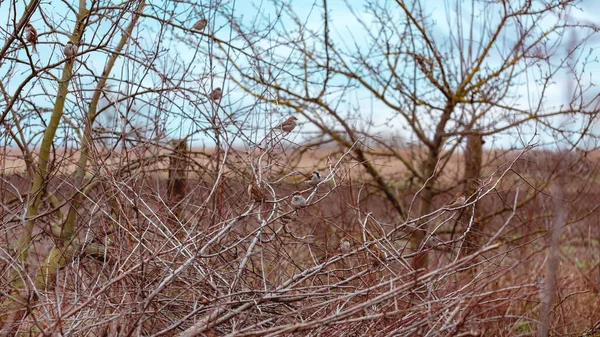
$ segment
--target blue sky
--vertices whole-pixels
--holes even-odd
[[[158,68],[175,70],[179,67],[189,67],[198,77],[191,76],[183,86],[209,91],[211,86],[211,77],[204,75],[214,73],[212,87],[221,86],[223,82],[223,68],[215,66],[211,72],[209,60],[204,55],[196,53],[197,45],[204,49],[208,45],[205,37],[188,38],[186,43],[176,40],[169,40],[171,36],[182,36],[181,32],[169,30],[159,35],[160,27],[155,21],[144,19],[136,31],[136,36],[142,47],[150,50],[157,46],[162,47],[161,56],[154,62]],[[393,117],[393,112],[372,97],[367,91],[355,90],[346,99],[366,117],[378,116],[376,126],[362,125],[358,118],[355,125],[387,137],[391,135],[389,131],[391,125],[395,136],[410,140],[412,135],[402,130],[404,120]],[[207,123],[192,123],[191,119],[202,120],[202,113],[211,108],[206,104],[186,101],[179,97],[171,97],[174,103],[165,102],[167,108],[172,109],[173,114],[161,119],[161,130],[170,137],[181,137]],[[228,107],[229,112],[253,107],[253,111],[261,111],[249,123],[254,127],[264,130],[287,117],[288,111],[265,105],[249,98],[230,81],[225,80],[224,87],[228,94],[226,101],[234,103]],[[215,16],[214,1],[205,1],[195,6],[174,1],[165,7],[174,12],[173,22],[190,27],[201,15],[211,19],[210,29],[221,39],[228,40],[231,33],[230,27],[220,15]],[[346,2],[341,0],[328,0],[329,16],[332,23],[330,29],[332,36],[340,46],[347,44],[352,47],[350,41],[369,41],[366,32],[360,28]],[[228,10],[249,25],[260,21],[257,17],[272,21],[276,16],[275,8],[269,4],[259,0],[239,1],[223,1],[220,10]],[[42,34],[39,59],[35,58],[39,65],[54,63],[62,59],[62,46],[68,39],[67,34],[46,34],[48,29],[38,11],[31,20]],[[306,22],[306,27],[319,32],[323,30],[321,2],[303,1],[292,1],[291,4],[302,22]],[[437,24],[437,33],[442,40],[448,22],[459,20],[451,8],[439,6],[445,2],[422,1],[421,5]],[[156,86],[161,79],[152,73],[142,77],[143,69],[130,63],[124,63],[120,60],[111,76],[129,79],[148,87]],[[74,16],[62,2],[42,3],[43,10],[59,30],[66,33],[72,29]],[[600,10],[600,2],[592,0],[585,0],[580,3],[580,9],[574,9],[569,14],[573,19],[596,22],[595,14]],[[566,71],[545,95],[548,107],[562,104],[567,96],[564,92],[565,82],[569,81],[569,75]],[[106,53],[94,52],[79,59],[98,74],[103,69],[106,58]],[[56,81],[42,81],[34,87],[28,86],[25,93],[31,94],[55,91]],[[354,0],[349,2],[363,21],[370,25],[374,18],[363,10],[368,1]],[[86,42],[99,41],[104,33],[112,29],[111,25],[101,24],[95,33],[87,31],[85,38]],[[20,83],[20,79],[27,75],[27,66],[22,66],[6,85],[11,93]],[[1,2],[0,7],[0,24],[6,28],[12,13],[9,9],[9,2]],[[79,112],[83,102],[74,101],[67,115],[75,119],[83,117]],[[536,96],[536,87],[530,83],[515,90],[526,91],[531,95]],[[279,46],[273,52],[277,59],[284,57],[290,50]],[[84,77],[75,83],[83,88],[91,89],[93,84]],[[568,121],[556,119],[555,123],[569,122],[570,127],[576,127],[581,121],[570,116]],[[122,92],[139,90],[137,85],[129,84],[116,88]],[[139,111],[152,115],[151,108],[137,101]],[[599,65],[595,63],[589,66],[590,82]],[[51,105],[55,97],[49,94],[40,105]],[[198,142],[211,146],[213,141],[209,138],[198,138]],[[128,45],[128,53],[139,54],[139,49],[133,45]],[[54,76],[60,77],[62,65],[50,71]],[[328,95],[331,100],[343,94],[332,90]],[[291,22],[282,19],[278,27],[291,26]],[[249,61],[242,55],[236,55],[242,64]],[[517,104],[529,105],[528,99],[522,98]],[[500,138],[498,144],[507,145],[511,142]],[[3,74],[8,70],[6,62],[0,69]],[[145,13],[154,13],[152,6],[147,6]],[[314,129],[309,125],[303,125],[303,131]],[[483,20],[493,20],[493,15],[488,14]],[[377,3],[393,5],[393,1],[383,1]],[[522,131],[526,133],[533,131],[531,127]],[[596,93],[592,91],[588,95],[595,98]],[[301,141],[301,136],[296,133],[297,141]],[[151,3],[160,7],[165,3]],[[598,39],[589,41],[596,44]],[[18,13],[23,8],[20,3]],[[129,22],[127,17],[121,22]],[[19,53],[20,57],[24,58],[24,53]],[[40,123],[32,121],[32,126]]]
[[[571,94],[565,91],[572,76],[566,69],[559,72],[552,83],[542,94],[540,87],[524,76],[520,85],[514,87],[515,95],[521,95],[513,103],[525,109],[533,109],[537,105],[540,95],[544,95],[542,111],[554,110],[565,104]],[[337,45],[348,45],[353,48],[352,41],[363,42],[362,48],[369,48],[369,38],[363,29],[357,24],[357,20],[344,1],[328,1],[331,23],[330,29]],[[393,113],[380,102],[376,100],[367,92],[359,89],[353,92],[350,99],[357,103],[364,116],[375,115],[379,116],[380,125],[369,130],[380,132],[382,137],[389,136],[389,124],[395,128],[402,128],[403,120],[391,117]],[[434,35],[442,42],[447,36],[448,25],[453,26],[459,19],[468,26],[471,16],[458,17],[454,11],[455,2],[451,1],[422,1],[421,6],[436,24]],[[322,32],[323,26],[321,18],[322,12],[305,2],[293,2],[302,21],[306,21],[308,29]],[[571,22],[575,21],[593,23],[597,21],[592,13],[596,13],[600,6],[597,2],[587,0],[580,3],[577,8],[571,9],[568,14]],[[474,10],[476,14],[474,26],[492,25],[499,18],[495,11],[501,10],[498,3],[492,10],[488,8],[484,11],[476,6]],[[576,116],[556,117],[552,123],[566,129],[577,130],[587,121]],[[352,1],[352,7],[362,20],[369,26],[374,18],[362,10],[367,1]],[[582,81],[587,82],[593,81],[593,76],[599,66],[595,61],[587,64],[586,73],[590,75]],[[515,140],[520,141],[514,137],[498,136],[496,145],[508,146]],[[528,134],[539,131],[533,123],[521,128],[521,133]],[[588,52],[597,45],[598,38],[591,38],[583,51]],[[556,144],[552,135],[540,135],[541,143]],[[557,17],[548,16],[540,25],[544,26],[552,23]],[[588,100],[596,97],[597,93],[593,89],[584,95]],[[511,40],[510,29],[502,38],[507,40],[509,45],[516,42]],[[566,47],[572,37],[567,37],[560,42],[559,47]],[[463,11],[470,12],[469,2],[462,1]],[[394,1],[377,1],[381,4],[395,6]],[[410,134],[399,132],[399,136],[410,140]],[[555,62],[565,53],[559,48]],[[497,50],[495,55],[506,54],[508,50]],[[528,76],[540,75],[541,71],[537,73],[527,72]],[[284,55],[287,51],[282,48],[279,53]],[[488,60],[493,67],[494,58]],[[445,2],[449,6],[439,6]],[[251,18],[252,14],[244,14]],[[516,0],[511,4],[518,4]],[[575,40],[579,37],[574,35]],[[592,54],[591,59],[596,57]]]

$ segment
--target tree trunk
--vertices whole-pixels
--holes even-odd
[[[430,151],[423,164],[423,175],[425,179],[432,177],[428,183],[424,186],[421,201],[420,216],[427,214],[431,211],[433,198],[434,197],[433,184],[436,164],[438,157],[438,151]],[[424,224],[418,224],[420,229],[414,231],[411,237],[411,249],[418,250],[426,236],[428,230],[428,226]],[[428,264],[428,259],[427,252],[420,252],[414,257],[412,264],[413,269],[427,268]]]
[[[429,150],[427,158],[424,160],[422,172],[423,185],[423,190],[420,214],[422,216],[431,212],[431,208],[434,195],[434,184],[437,179],[435,170],[444,141],[445,128],[454,110],[457,101],[454,96],[450,96],[445,106],[439,121],[436,127],[435,134],[432,141],[427,144]],[[411,237],[411,248],[418,250],[429,231],[428,225],[418,224],[421,229],[415,231]],[[413,269],[426,268],[428,264],[426,252],[416,255],[412,263]]]
[[[169,159],[168,194],[169,203],[178,203],[185,196],[186,186],[187,151],[188,152],[186,139],[175,139],[170,142],[173,147],[173,151]]]
[[[482,162],[482,146],[484,142],[480,133],[475,133],[467,137],[467,144],[465,154],[464,169],[465,195],[469,197],[474,194],[479,186],[478,180],[481,174]],[[478,213],[477,204],[475,204],[475,216],[470,228],[466,227],[465,239],[462,253],[466,255],[470,254],[477,250],[478,246],[477,238],[482,228],[480,222],[476,220]],[[462,216],[458,219],[462,223],[468,225],[471,218],[470,212],[462,212]]]

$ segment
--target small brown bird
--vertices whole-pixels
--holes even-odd
[[[445,207],[448,208],[453,208],[457,207],[462,206],[465,204],[466,200],[465,196],[463,193],[459,192],[457,192],[453,198],[453,199],[448,202]]]
[[[315,171],[313,171],[312,176],[304,181],[303,183],[308,184],[312,186],[314,186],[316,185],[323,180],[323,179],[319,172]]]
[[[219,88],[214,89],[208,96],[209,99],[213,101],[217,101],[221,99],[222,97],[222,90],[219,86]]]
[[[286,120],[281,123],[277,126],[272,129],[277,130],[281,130],[287,133],[290,133],[297,125],[297,118],[293,116],[291,116]]]
[[[33,26],[32,24],[28,23],[25,28],[24,33],[25,31],[25,40],[31,43],[32,45],[32,51],[37,54],[36,43],[37,45],[37,39],[38,35],[36,30]]]
[[[201,31],[205,29],[208,23],[207,19],[203,18],[202,18],[196,22],[193,26],[193,29],[196,30]]]
[[[69,41],[68,41],[65,46],[64,49],[64,55],[68,58],[74,57],[77,52],[77,47],[73,42]]]
[[[423,244],[423,248],[428,248],[428,249],[436,247],[444,243],[434,234],[432,234],[428,236]]]
[[[262,201],[265,199],[265,195],[262,189],[256,181],[252,180],[248,187],[247,193],[251,200],[258,201]]]
[[[292,206],[297,209],[300,208],[307,206],[307,200],[302,196],[296,192],[294,192],[293,195],[291,202]]]
[[[351,244],[348,238],[344,237],[340,240],[340,252],[341,250],[342,254],[346,254],[350,251],[351,245]]]
[[[417,64],[423,73],[427,74],[431,73],[431,71],[433,67],[433,61],[429,59],[427,59],[420,55],[416,54],[412,56],[415,58]]]
[[[368,259],[371,264],[370,268],[375,268],[379,266],[382,262],[382,258],[383,260],[385,258],[377,244],[378,243],[373,243],[373,244],[369,246],[369,248],[371,252],[368,253]]]

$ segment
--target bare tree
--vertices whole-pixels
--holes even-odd
[[[477,134],[487,139],[497,136],[507,145],[524,146],[532,134],[554,132],[556,116],[576,116],[585,124],[591,123],[597,114],[597,107],[581,96],[592,84],[583,78],[592,56],[583,54],[589,40],[598,29],[594,24],[576,21],[568,16],[571,1],[501,1],[493,3],[482,1],[444,1],[446,22],[435,20],[432,15],[436,5],[426,5],[421,1],[377,1],[354,5],[348,2],[346,10],[355,24],[332,31],[331,11],[326,0],[318,4],[322,19],[317,26],[308,24],[283,1],[272,1],[273,7],[293,27],[272,25],[267,15],[258,18],[265,21],[246,28],[241,20],[236,25],[239,43],[250,49],[255,67],[250,67],[236,56],[226,59],[237,67],[231,78],[245,91],[262,100],[277,104],[303,116],[316,127],[314,144],[333,143],[345,150],[358,141],[366,145],[352,147],[354,154],[404,222],[413,217],[430,213],[435,196],[466,183],[462,176],[456,175],[449,184],[439,181],[457,151],[468,136]],[[417,212],[393,190],[393,182],[399,180],[418,181],[420,206]],[[562,80],[561,69],[571,69],[576,89],[569,93],[567,104],[555,100],[551,93],[564,88],[553,84]],[[390,158],[397,160],[404,166],[395,174],[383,174],[373,162]],[[371,111],[364,111],[365,105],[348,100],[349,95],[361,96],[370,103]],[[412,239],[413,249],[422,244],[426,231],[416,231]],[[260,33],[261,26],[273,26],[273,32],[266,36]],[[427,265],[426,259],[420,258],[417,267]],[[566,137],[578,144],[580,138]],[[408,146],[417,148],[407,152]]]

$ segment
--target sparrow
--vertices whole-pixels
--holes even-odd
[[[257,182],[253,180],[249,185],[247,190],[248,196],[249,196],[251,200],[258,201],[263,201],[265,198],[264,192]]]
[[[345,237],[340,240],[340,250],[343,254],[347,254],[350,250],[351,246],[350,242],[348,238]]]
[[[33,26],[32,24],[28,23],[25,28],[25,40],[31,43],[32,47],[33,53],[37,53],[36,45],[37,41],[37,32]]]
[[[448,202],[445,207],[448,208],[453,208],[465,205],[466,199],[463,193],[459,192],[457,192],[451,201]]]
[[[294,192],[293,195],[291,202],[292,206],[297,209],[300,208],[307,206],[307,200],[302,196]]]
[[[416,54],[412,56],[415,58],[417,64],[423,73],[427,74],[431,73],[431,69],[433,68],[433,62],[429,59],[425,59],[423,56]]]
[[[207,19],[203,18],[202,18],[196,22],[193,26],[193,29],[196,30],[200,31],[204,30],[208,23]]]
[[[72,43],[74,42],[68,41],[65,46],[64,49],[64,55],[68,58],[74,57],[77,52],[77,46]]]
[[[293,116],[292,116],[277,126],[273,128],[273,130],[277,130],[279,129],[289,134],[297,125],[297,118]]]
[[[210,100],[217,101],[222,98],[222,92],[221,88],[215,88],[208,96],[208,97]]]
[[[423,248],[434,248],[443,243],[435,234],[432,234],[428,236],[423,244]]]
[[[371,251],[372,252],[368,254],[368,259],[371,265],[370,268],[375,268],[379,266],[382,262],[382,257],[384,258],[380,249],[376,243],[375,243],[368,247]]]
[[[321,182],[323,178],[322,177],[319,172],[315,171],[313,171],[312,176],[308,179],[303,182],[306,184],[308,184],[313,186],[316,185]]]

